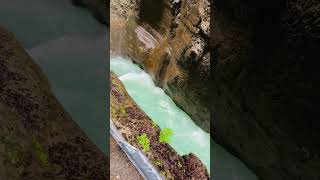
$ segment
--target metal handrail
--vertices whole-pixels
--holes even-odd
[[[121,147],[122,151],[124,151],[128,158],[136,168],[143,178],[147,180],[164,180],[163,175],[162,177],[158,171],[144,154],[138,149],[129,144],[123,137],[119,132],[117,128],[114,125],[111,119],[110,120],[110,132],[112,136],[116,141],[119,146]]]

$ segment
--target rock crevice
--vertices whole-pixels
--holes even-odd
[[[161,6],[161,12],[150,11],[150,9],[159,8],[153,3],[141,1],[136,1],[136,5],[133,11],[128,9],[127,14],[122,13],[117,11],[119,5],[126,10],[126,6],[121,6],[120,3],[114,3],[110,6],[123,20],[123,25],[121,28],[126,30],[123,33],[121,47],[121,53],[127,55],[137,63],[143,67],[145,71],[151,74],[156,84],[164,89],[181,108],[191,116],[195,123],[208,132],[210,129],[209,97],[207,85],[210,79],[210,61],[209,42],[208,35],[210,31],[209,26],[210,22],[210,4],[207,0],[195,1],[174,1],[164,0],[159,2]],[[112,32],[119,32],[111,27],[111,41],[114,42]],[[154,42],[152,46],[147,45],[145,42]],[[148,36],[137,32],[146,31]],[[111,42],[111,50],[113,45]]]

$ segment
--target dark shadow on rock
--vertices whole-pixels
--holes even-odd
[[[139,6],[140,10],[139,11],[139,15],[138,15],[141,21],[148,23],[153,26],[157,26],[158,23],[162,20],[163,16],[164,6],[165,8],[164,0],[141,0]]]
[[[73,0],[71,1],[74,6],[86,8],[90,11],[91,11],[92,15],[101,23],[106,25],[109,26],[110,20],[110,1],[108,0]]]
[[[288,1],[275,1],[219,0],[214,3],[214,7],[211,28],[211,49],[213,70],[211,73],[213,78],[212,85],[212,129],[215,140],[241,159],[251,168],[252,168],[261,180],[291,180],[303,179],[316,180],[320,178],[320,173],[315,169],[320,166],[319,149],[320,151],[319,134],[320,122],[314,116],[317,112],[315,96],[316,97],[320,89],[316,87],[318,67],[314,64],[319,57],[319,32],[320,7],[317,1],[292,0]]]

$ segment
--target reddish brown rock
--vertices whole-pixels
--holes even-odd
[[[124,2],[130,2],[127,1],[114,2],[111,6],[111,11],[119,17],[118,21],[114,21],[116,27],[122,19],[122,26],[116,29],[111,24],[111,33],[123,33],[120,37],[121,41],[113,40],[113,35],[111,34],[111,42],[121,42],[120,46],[119,43],[111,44],[111,50],[116,46],[121,48],[121,53],[127,55],[137,63],[143,67],[153,78],[157,85],[163,88],[182,109],[189,114],[196,123],[205,130],[209,131],[210,118],[209,107],[209,90],[207,85],[210,81],[210,65],[209,40],[210,4],[207,0],[197,1],[174,1],[164,0],[153,2],[145,0],[135,1],[133,8]],[[119,31],[119,29],[124,29],[124,31]],[[119,11],[121,8],[126,10]]]

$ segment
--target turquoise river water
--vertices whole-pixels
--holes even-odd
[[[181,155],[187,154],[191,152],[197,155],[209,170],[210,168],[210,145],[213,152],[213,161],[211,164],[214,170],[211,176],[218,180],[257,180],[256,176],[239,160],[228,153],[215,143],[210,137],[210,135],[197,126],[187,114],[179,108],[167,94],[160,88],[156,87],[150,75],[145,72],[128,58],[118,57],[111,57],[110,64],[110,68],[119,78],[125,86],[129,94],[134,100],[151,118],[155,122],[162,128],[169,128],[173,130],[174,134],[171,139],[170,145]]]

